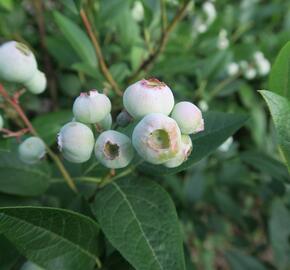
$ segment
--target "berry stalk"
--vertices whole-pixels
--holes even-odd
[[[97,39],[92,29],[91,23],[90,22],[84,9],[80,9],[80,15],[87,32],[93,44],[100,66],[102,73],[113,89],[118,96],[122,96],[122,92],[119,87],[117,83],[114,79],[108,68],[102,53],[101,48]]]
[[[145,59],[134,73],[128,78],[128,82],[132,82],[139,78],[140,76],[144,71],[147,72],[151,69],[154,63],[162,52],[163,52],[166,46],[170,36],[171,32],[173,31],[177,24],[183,17],[191,1],[192,0],[186,0],[181,7],[177,12],[170,24],[166,27],[165,28],[164,19],[163,17],[162,22],[162,33],[159,42],[156,46],[156,48],[153,52],[149,54],[148,58]]]
[[[29,130],[29,132],[35,136],[39,137],[38,133],[37,132],[27,117],[25,113],[19,104],[18,100],[19,99],[10,97],[10,96],[1,84],[0,85],[0,94],[4,99],[6,101],[13,107]],[[45,145],[46,149],[47,152],[58,168],[68,185],[74,192],[77,192],[77,189],[71,177],[59,158],[49,147],[48,145]]]

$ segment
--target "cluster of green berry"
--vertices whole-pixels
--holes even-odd
[[[8,41],[0,46],[0,80],[11,83],[15,83],[23,85],[27,90],[33,94],[39,94],[45,91],[47,83],[46,77],[44,73],[38,70],[36,58],[30,49],[25,44],[14,41]],[[38,162],[46,153],[44,141],[37,137],[29,137],[20,144],[19,149],[19,156],[22,161],[28,164],[33,164]],[[3,128],[4,121],[0,114],[0,129]]]
[[[43,92],[46,88],[47,81],[44,73],[38,70],[36,60],[34,55],[28,47],[24,44],[19,42],[14,41],[10,41],[5,43],[0,46],[0,79],[8,82],[17,83],[24,85],[26,89],[30,92],[34,94],[39,94]]]
[[[165,83],[153,78],[148,80],[144,79],[135,83],[127,88],[124,93],[123,102],[125,110],[119,114],[116,120],[119,126],[125,126],[131,122],[135,122],[135,126],[132,134],[132,139],[119,131],[111,130],[112,123],[111,110],[111,102],[107,96],[94,90],[82,94],[74,100],[73,108],[74,120],[63,126],[58,135],[58,145],[65,159],[72,162],[79,163],[85,162],[90,159],[91,155],[94,149],[96,159],[107,168],[122,168],[127,166],[131,162],[136,151],[141,158],[150,163],[155,164],[162,164],[168,167],[176,167],[180,165],[186,160],[190,153],[192,148],[192,142],[189,135],[204,130],[204,123],[201,111],[193,104],[189,102],[179,102],[174,107],[174,97],[170,88]],[[94,125],[98,131],[102,131],[95,141],[92,125]]]

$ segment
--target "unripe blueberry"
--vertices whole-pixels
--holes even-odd
[[[204,121],[200,109],[192,103],[184,101],[185,102],[180,102],[175,105],[173,110],[171,116],[177,123],[180,129],[183,134],[191,134],[199,132],[204,130]]]
[[[121,127],[125,127],[130,124],[133,120],[132,116],[125,110],[124,110],[120,112],[117,117],[116,120],[117,125]]]
[[[21,143],[18,149],[19,156],[20,158],[24,163],[31,164],[37,163],[41,158],[43,158],[46,152],[44,142],[38,137],[30,137]]]
[[[112,117],[110,113],[108,114],[107,114],[103,120],[97,123],[96,124],[97,129],[102,130],[100,131],[106,130],[110,130],[112,126]]]
[[[24,83],[26,81],[30,80],[33,76],[37,69],[37,65],[35,57],[28,47],[24,44],[14,41],[9,41],[0,46],[0,79],[10,82],[20,83]]]
[[[46,77],[44,73],[38,70],[34,73],[34,74],[32,78],[24,83],[24,85],[27,89],[29,91],[34,94],[39,94],[45,91],[47,85],[47,81]]]
[[[182,135],[181,137],[182,143],[181,141],[181,146],[178,152],[174,158],[164,163],[165,166],[169,168],[172,168],[180,166],[188,157],[190,154],[192,150],[192,143],[191,139],[189,135]]]
[[[64,157],[66,159],[71,162],[78,163],[82,163],[88,161],[91,156],[94,146],[94,137],[93,133],[89,127],[84,124],[77,122],[70,122],[63,126],[60,131],[58,135],[58,146]]]
[[[43,268],[37,265],[30,261],[26,261],[28,262],[25,262],[22,266],[20,270],[44,270]]]
[[[130,138],[123,134],[119,132],[113,130],[109,130],[104,132],[97,138],[95,146],[95,154],[98,161],[105,166],[109,168],[122,168],[127,166],[131,161],[133,159],[134,153]]]
[[[140,156],[145,160],[150,163],[155,164],[160,164],[165,162],[174,157],[178,153],[181,143],[181,133],[179,128],[176,122],[171,118],[162,114],[157,113],[153,113],[144,117],[136,126],[133,131],[132,138],[133,145]]]
[[[131,85],[125,90],[123,98],[123,103],[125,108],[132,117],[137,119],[145,116],[151,113],[161,113],[165,115],[169,115],[174,105],[174,97],[172,92],[170,88],[164,83],[154,78],[146,80],[144,79],[135,83]]]
[[[93,90],[86,93],[81,93],[79,97],[77,97],[73,105],[73,113],[77,121],[81,121],[80,122],[93,124],[102,121],[105,117],[105,116],[109,114],[111,110],[111,103],[109,99],[106,95],[98,93],[98,91],[97,90]]]

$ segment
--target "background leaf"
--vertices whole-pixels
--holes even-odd
[[[231,270],[246,270],[244,269],[251,270],[266,270],[266,268],[257,260],[253,257],[245,254],[237,250],[230,250],[225,253],[225,256],[229,263],[231,267]]]
[[[71,20],[60,13],[56,11],[54,13],[54,17],[55,21],[63,34],[75,51],[80,57],[83,61],[89,64],[94,67],[98,66],[97,65],[97,61],[94,49],[89,39],[83,30],[76,24]]]
[[[275,200],[272,205],[271,214],[269,222],[269,230],[271,242],[273,249],[275,261],[279,269],[284,270],[289,269],[290,265],[290,256],[289,258],[290,250],[290,245],[289,241],[290,235],[290,213],[289,211],[280,200]]]
[[[151,181],[143,179],[121,179],[110,184],[98,192],[93,206],[93,210],[98,220],[103,231],[113,246],[117,248],[122,255],[138,270],[185,270],[182,237],[174,205],[166,192],[158,185]]]
[[[85,270],[93,269],[98,260],[97,256],[98,252],[98,241],[99,225],[89,218],[71,211],[61,209],[40,207],[9,207],[0,209],[0,233],[4,235],[25,257],[48,270],[62,269],[63,270]]]
[[[42,139],[49,145],[55,144],[57,135],[63,125],[68,122],[71,121],[73,116],[71,111],[67,110],[63,110],[61,111],[53,112],[48,114],[44,114],[37,117],[32,121],[32,123]]]
[[[286,97],[288,100],[290,97],[290,42],[288,42],[281,50],[278,55],[272,68],[270,75],[269,85],[269,89],[277,94]]]
[[[271,113],[278,136],[279,145],[280,145],[283,156],[289,171],[290,169],[290,104],[287,99],[272,92],[264,90],[260,92],[267,103]]]
[[[49,186],[49,182],[50,176],[48,171],[42,166],[32,165],[27,165],[20,161],[16,153],[8,152],[4,152],[0,151],[0,191],[5,193],[10,194],[25,196],[36,196],[41,194],[45,192]]]

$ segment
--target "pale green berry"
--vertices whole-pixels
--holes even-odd
[[[9,41],[0,46],[0,79],[10,82],[20,83],[24,83],[32,78],[37,69],[37,63],[34,55],[31,51],[26,45],[19,42],[13,41]]]
[[[172,168],[180,166],[184,161],[186,161],[192,150],[192,143],[191,139],[189,135],[182,135],[181,138],[181,146],[178,152],[174,158],[164,163],[165,166],[169,168]]]
[[[112,126],[112,117],[110,113],[109,114],[105,116],[105,118],[101,121],[97,123],[96,124],[97,129],[102,131],[105,130],[110,130]]]
[[[144,79],[135,83],[131,85],[125,90],[123,98],[123,103],[125,108],[132,117],[136,119],[142,118],[148,114],[153,113],[161,113],[165,115],[169,115],[173,108],[174,104],[174,97],[172,92],[170,88],[164,83],[154,78],[146,80]]]
[[[203,121],[202,113],[198,107],[193,104],[194,103],[183,101],[185,102],[180,102],[175,105],[173,110],[171,116],[177,123],[183,135],[184,134],[190,134],[197,133],[204,130],[204,119]]]
[[[134,155],[134,151],[129,137],[119,132],[113,130],[109,130],[104,132],[97,138],[95,146],[95,154],[98,161],[106,167],[111,168],[116,168],[114,169],[126,167],[132,160]]]
[[[120,112],[117,117],[116,120],[117,125],[121,127],[125,127],[130,124],[133,120],[132,116],[125,110],[124,110]]]
[[[77,121],[81,121],[80,122],[93,124],[97,123],[101,121],[110,113],[111,109],[111,103],[109,99],[106,95],[98,93],[98,91],[97,90],[93,90],[86,93],[81,93],[79,97],[76,98],[73,105],[73,113]]]
[[[176,122],[171,118],[162,114],[157,113],[153,113],[144,117],[136,126],[133,131],[132,139],[133,145],[136,150],[141,157],[148,162],[154,164],[160,164],[165,162],[172,158],[176,155],[179,150],[181,143],[181,133],[179,128]]]
[[[38,137],[30,137],[21,143],[18,149],[19,156],[21,160],[25,163],[30,164],[34,164],[38,162],[39,160],[43,158],[46,152],[45,145],[43,141]]]
[[[47,85],[47,81],[46,77],[44,73],[38,70],[37,70],[31,79],[25,82],[24,85],[28,91],[34,94],[39,94],[45,91]]]
[[[4,121],[2,115],[0,115],[0,129],[2,129],[4,125]]]
[[[89,127],[84,124],[77,122],[70,122],[63,126],[60,131],[58,135],[58,144],[59,148],[63,155],[65,159],[71,162],[77,163],[81,163],[85,162],[90,159],[94,146],[94,137],[93,133]]]
[[[20,270],[43,270],[45,269],[41,267],[30,261],[26,261],[28,262],[25,262],[22,266]]]

